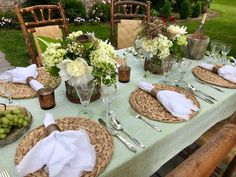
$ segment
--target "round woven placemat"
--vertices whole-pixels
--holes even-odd
[[[105,128],[96,122],[88,119],[77,117],[65,117],[67,118],[60,119],[56,121],[57,124],[61,130],[61,131],[70,130],[74,130],[85,129],[89,136],[91,144],[95,145],[96,155],[96,164],[92,172],[87,172],[83,174],[83,177],[94,177],[99,175],[105,168],[111,159],[114,147],[113,146],[113,141],[111,135],[107,132]],[[27,135],[26,135],[16,149],[15,162],[17,164],[21,161],[25,154],[38,142],[42,139],[47,136],[47,134],[46,130],[43,125],[42,125],[33,130]],[[46,170],[42,169],[32,174],[27,175],[27,177],[46,177],[49,175],[44,171]]]
[[[175,123],[184,121],[184,119],[179,118],[175,117],[165,109],[159,101],[148,93],[138,88],[132,92],[130,96],[129,101],[131,105],[137,113],[150,119],[159,121],[164,122],[168,122],[168,123],[172,122]],[[164,85],[154,84],[157,89],[162,90],[168,90],[175,91],[179,93],[184,94],[187,98],[191,99],[196,106],[200,107],[200,105],[198,101],[192,94],[181,88],[173,87],[175,86]],[[194,117],[197,113],[198,112],[193,112],[190,117],[190,118]]]
[[[196,67],[194,67],[192,71],[195,76],[201,80],[207,83],[214,84],[212,85],[220,86],[222,87],[235,89],[236,88],[236,84],[232,83],[233,82],[228,81],[214,73],[210,71],[204,69],[198,66]]]
[[[32,98],[36,96],[37,95],[36,91],[35,91],[29,86],[27,84],[13,83],[1,81],[0,84],[0,88],[2,88],[2,90],[6,90],[10,93],[12,98],[15,99],[19,99]],[[55,89],[60,83],[60,78],[57,78],[50,75],[45,69],[46,68],[38,68],[38,75],[37,80],[46,87],[52,88]],[[1,91],[0,92],[0,96],[5,97],[7,97],[6,94]]]

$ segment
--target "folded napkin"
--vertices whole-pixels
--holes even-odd
[[[26,84],[26,79],[29,77],[34,77],[32,78],[36,79],[38,75],[37,68],[38,67],[34,64],[31,65],[27,67],[17,67],[13,69],[5,71],[1,73],[0,74],[0,80],[9,81],[15,83],[21,83]],[[35,91],[37,91],[45,86],[42,85],[42,84],[35,80],[31,80],[29,84]]]
[[[199,111],[199,109],[190,99],[186,98],[186,96],[182,94],[178,93],[174,91],[166,90],[162,90],[155,92],[156,96],[155,94],[156,97],[165,108],[168,111],[174,116],[180,118],[187,120],[191,117],[190,116],[193,112],[194,111]],[[150,93],[154,90],[154,86],[152,84],[144,82],[142,82],[137,86],[141,89],[149,93]]]
[[[94,146],[90,144],[89,137],[84,129],[81,129],[77,131],[70,130],[61,132],[59,131],[54,131],[47,137],[38,142],[23,158],[19,164],[16,167],[18,174],[21,177],[34,172],[46,165],[46,169],[49,173],[49,177],[78,177],[82,175],[83,171],[92,171],[95,165],[96,161],[96,152]],[[53,117],[50,113],[46,113],[44,121],[44,125],[46,128],[51,125],[55,123]]]
[[[236,83],[236,67],[230,65],[226,65],[222,67],[216,69],[217,74],[221,77],[231,82]],[[201,67],[207,70],[212,71],[215,66],[211,64],[203,63],[199,65]]]

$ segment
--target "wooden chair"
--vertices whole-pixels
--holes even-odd
[[[112,45],[118,48],[124,48],[128,47],[133,46],[136,35],[141,22],[144,21],[150,22],[150,1],[147,1],[146,3],[138,1],[130,0],[118,1],[120,0],[111,0],[111,41]],[[118,27],[118,34],[116,34],[116,30]]]
[[[17,5],[15,7],[16,14],[18,18],[25,40],[28,52],[31,58],[33,64],[34,63],[38,65],[36,66],[42,66],[42,62],[41,51],[36,39],[34,40],[38,55],[36,52],[35,53],[32,37],[40,36],[45,36],[53,38],[59,38],[68,34],[68,25],[62,5],[59,3],[55,5],[37,5],[29,7],[21,8]],[[29,21],[25,21],[24,17],[26,16],[31,16],[33,20]]]
[[[236,114],[235,114],[231,121],[227,123],[218,131],[202,146],[191,156],[174,169],[173,171],[169,173],[166,177],[206,177],[210,176],[213,171],[215,168],[224,158],[236,145]],[[223,177],[234,177],[236,174],[236,156],[234,156],[223,175]]]

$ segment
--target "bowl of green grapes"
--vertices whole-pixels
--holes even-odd
[[[2,147],[13,142],[23,135],[29,129],[32,122],[32,115],[28,112],[26,108],[17,106],[7,106],[3,104],[0,104],[0,147]]]

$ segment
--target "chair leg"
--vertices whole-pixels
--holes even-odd
[[[228,166],[226,170],[223,174],[222,177],[234,177],[235,174],[236,176],[236,156],[234,156],[234,157]]]

